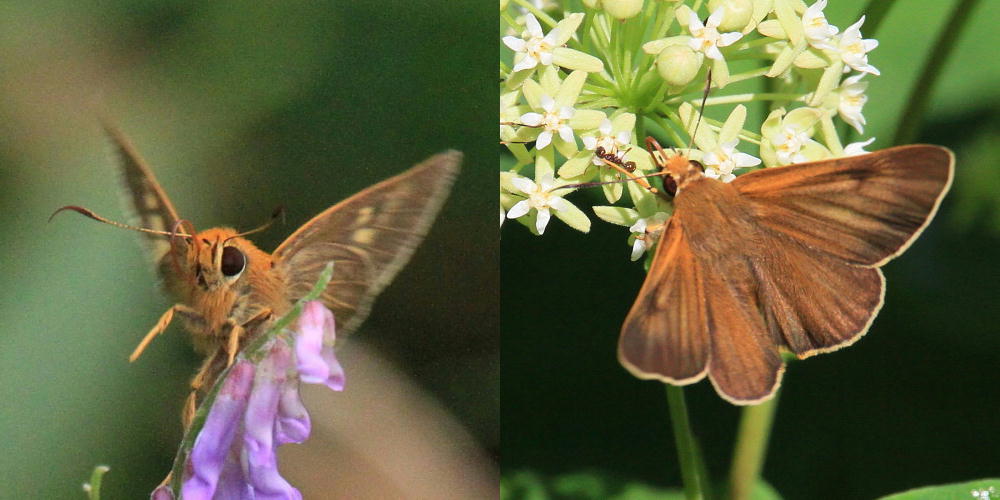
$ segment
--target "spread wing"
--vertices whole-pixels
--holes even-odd
[[[948,149],[930,145],[911,145],[892,148],[861,156],[841,158],[785,167],[759,170],[739,177],[732,183],[752,205],[759,224],[773,234],[786,236],[808,247],[853,264],[868,266],[880,266],[906,249],[932,219],[952,180],[954,156]]]
[[[409,258],[426,233],[442,205],[459,170],[462,154],[456,151],[449,151],[432,157],[403,173],[362,191],[322,212],[296,231],[275,250],[274,256],[288,277],[290,294],[293,300],[302,296],[314,285],[319,273],[329,261],[335,261],[332,279],[321,299],[334,313],[338,326],[338,334],[346,334],[356,329],[367,315],[374,297],[388,284]]]
[[[161,231],[169,231],[179,218],[175,209],[148,166],[125,135],[115,127],[105,123],[104,127],[115,148],[119,158],[119,164],[124,191],[131,214],[130,223],[145,228]],[[169,238],[140,232],[153,262],[158,262],[170,249]]]
[[[688,384],[698,381],[705,375],[711,346],[702,267],[685,239],[679,218],[672,216],[663,232],[652,264],[637,298],[624,323],[618,345],[618,360],[635,376],[645,379],[655,379],[674,384]]]
[[[742,255],[710,256],[695,254],[685,239],[681,219],[676,212],[663,235],[656,256],[637,299],[624,324],[619,343],[619,359],[636,377],[659,380],[680,385],[696,382],[707,374],[721,396],[736,404],[754,404],[770,397],[779,385],[783,367],[777,343],[766,326],[757,301],[757,287],[750,260]]]

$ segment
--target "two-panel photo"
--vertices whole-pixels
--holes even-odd
[[[0,290],[0,499],[172,500],[358,499],[645,500],[998,500],[1000,496],[1000,61],[1000,2],[969,0],[500,0],[499,8],[474,2],[196,2],[184,1],[37,2],[13,0],[0,9],[0,205],[4,285]],[[499,96],[499,137],[492,117]]]

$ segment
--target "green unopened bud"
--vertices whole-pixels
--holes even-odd
[[[508,5],[509,4],[509,0],[500,0],[499,5],[500,3],[500,11],[503,11]]]
[[[696,53],[686,45],[671,45],[666,47],[657,55],[656,62],[658,73],[670,86],[683,86],[691,82],[697,75],[702,65],[703,59],[701,54]]]
[[[709,0],[709,11],[713,12],[721,6],[725,8],[722,22],[718,28],[720,32],[742,31],[748,25],[751,20],[754,8],[752,0]]]
[[[605,11],[611,16],[617,19],[622,20],[633,17],[641,11],[643,6],[643,0],[602,0],[601,2]]]

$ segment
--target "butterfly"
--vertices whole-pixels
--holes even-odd
[[[184,428],[189,426],[199,402],[242,347],[257,334],[264,331],[312,287],[327,264],[334,262],[332,279],[320,298],[336,317],[338,337],[354,331],[367,316],[376,295],[395,277],[424,237],[448,195],[460,168],[462,154],[454,150],[435,155],[405,172],[370,187],[324,210],[290,235],[271,254],[260,249],[244,237],[263,228],[241,233],[225,227],[196,231],[190,222],[182,219],[151,170],[127,138],[114,127],[105,127],[120,157],[120,168],[129,203],[134,210],[135,227],[110,221],[82,207],[68,206],[55,211],[72,210],[100,221],[141,232],[166,288],[178,301],[162,315],[129,358],[134,362],[155,337],[164,331],[175,317],[179,316],[192,335],[196,349],[207,357],[193,380],[183,413]]]
[[[954,154],[948,149],[931,145],[905,145],[868,154],[752,171],[728,183],[706,177],[697,163],[677,154],[663,165],[676,185],[675,209],[664,228],[646,278],[622,328],[618,346],[618,359],[635,376],[683,386],[708,376],[720,396],[737,405],[757,404],[773,396],[780,383],[784,368],[781,351],[789,351],[800,359],[846,347],[865,335],[884,302],[885,280],[880,267],[907,249],[930,222],[953,181]]]

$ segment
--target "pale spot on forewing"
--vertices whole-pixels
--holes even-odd
[[[352,234],[351,238],[354,242],[365,245],[370,245],[374,242],[376,234],[376,230],[369,228],[362,228],[357,230]]]
[[[356,225],[367,225],[371,220],[375,212],[374,207],[365,207],[358,210],[357,215],[355,222]]]

